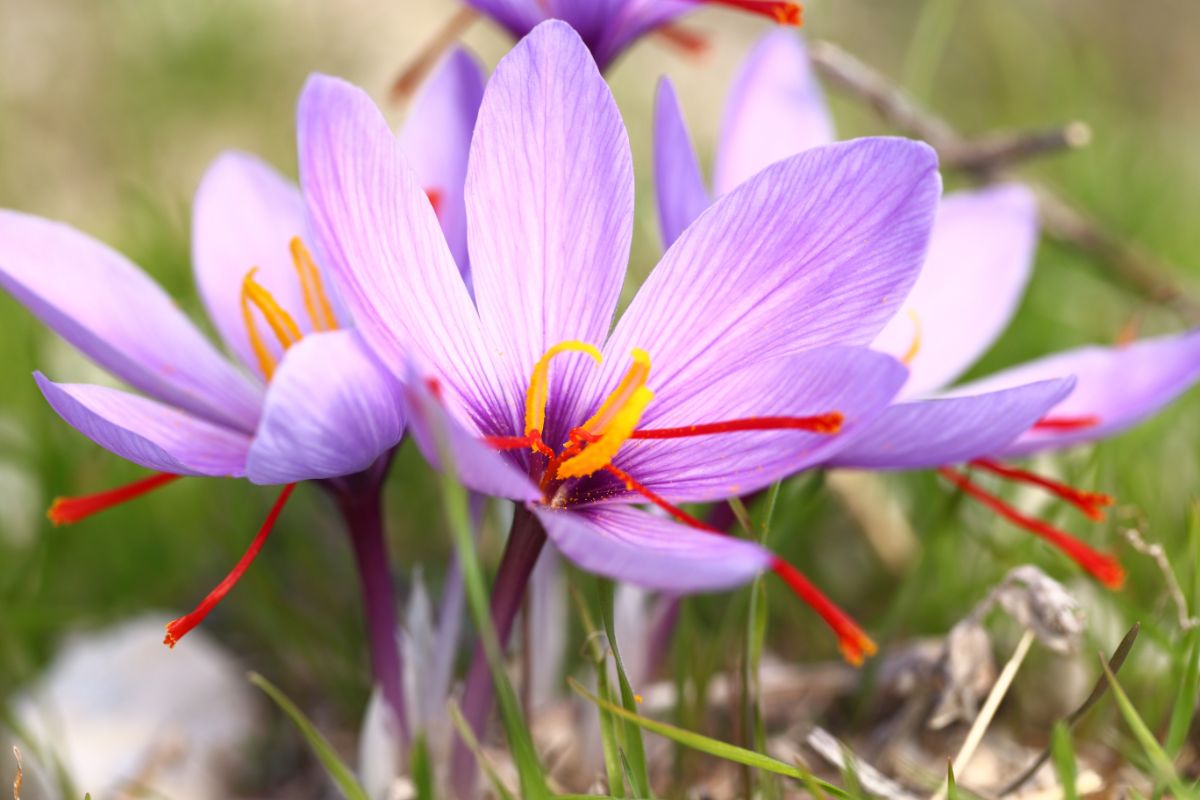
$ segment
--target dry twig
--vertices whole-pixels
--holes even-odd
[[[1155,562],[1163,576],[1169,596],[1175,608],[1180,629],[1186,631],[1200,626],[1200,618],[1189,615],[1187,601],[1161,544],[1147,542],[1137,528],[1126,528],[1122,534],[1136,551],[1150,558]]]
[[[21,787],[23,779],[23,774],[21,754],[18,746],[13,746],[12,750],[16,763],[16,772],[13,784],[13,796],[14,800],[21,800]]]
[[[455,44],[478,18],[478,12],[468,7],[462,7],[447,22],[424,46],[394,80],[389,93],[392,103],[400,103],[410,98],[417,88],[445,53]]]
[[[965,137],[944,120],[921,107],[891,81],[843,49],[827,41],[817,41],[811,47],[812,60],[818,72],[832,84],[870,106],[885,121],[906,134],[924,140],[938,150],[943,167],[962,170],[978,180],[990,182],[1006,177],[1006,169],[1031,156],[1085,145],[1090,133],[1078,123],[1072,123],[1054,132],[1004,134],[971,140]],[[1107,262],[1117,277],[1148,300],[1174,309],[1190,321],[1200,321],[1200,303],[1186,294],[1171,276],[1179,272],[1139,246],[1113,234],[1107,226],[1072,205],[1048,186],[1033,184],[1038,197],[1043,229],[1051,237]]]

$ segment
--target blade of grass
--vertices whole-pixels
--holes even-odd
[[[276,705],[290,718],[307,742],[331,779],[342,795],[349,800],[369,800],[365,791],[358,782],[353,773],[335,752],[329,743],[299,708],[279,689],[259,673],[251,672],[248,676],[249,681],[267,694]]]
[[[1156,781],[1166,784],[1178,799],[1194,797],[1193,793],[1182,781],[1176,772],[1172,763],[1140,716],[1107,664],[1101,659],[1102,667],[1121,714],[1147,757]]]
[[[747,710],[747,724],[751,732],[754,749],[762,753],[766,748],[766,733],[761,704],[761,658],[764,649],[769,617],[765,582],[760,575],[751,583],[743,679],[745,695],[743,703]],[[764,503],[764,510],[758,532],[759,543],[765,543],[770,534],[772,521],[782,482],[776,481],[768,490]],[[777,800],[781,794],[774,776],[769,773],[755,772],[758,792],[764,800]],[[754,531],[747,521],[747,532]]]
[[[1077,800],[1077,770],[1070,730],[1063,721],[1058,721],[1052,731],[1050,749],[1055,769],[1061,788],[1063,800]]]
[[[637,713],[635,694],[628,680],[623,664],[616,639],[613,612],[614,594],[612,581],[598,578],[598,585],[603,623],[616,670],[622,706],[632,713]],[[637,796],[643,798],[652,797],[643,741],[640,727],[626,720],[621,740],[631,774],[631,784]]]
[[[418,731],[414,739],[409,760],[409,772],[413,784],[416,800],[435,800],[436,796],[434,786],[433,769],[425,736]]]
[[[1063,720],[1070,729],[1107,693],[1109,685],[1105,675],[1100,675],[1092,691],[1082,704]],[[1108,661],[1109,668],[1114,675],[1121,670],[1137,638],[1141,624],[1135,623],[1126,634]],[[1050,757],[1050,749],[1046,748],[1018,777],[1000,790],[999,796],[1011,794],[1027,782]]]
[[[748,536],[753,534],[753,528],[749,513],[743,501],[738,497],[732,497],[727,501],[739,524]]]
[[[1173,760],[1180,754],[1192,724],[1200,689],[1200,628],[1188,632],[1186,653],[1183,674],[1173,706],[1164,747],[1166,754]]]
[[[455,541],[470,610],[484,650],[495,689],[496,700],[504,726],[512,758],[518,772],[522,798],[529,800],[542,800],[551,796],[516,694],[508,678],[498,635],[491,619],[488,593],[471,530],[467,492],[453,477],[452,460],[447,448],[439,440],[439,450],[443,468],[440,474],[445,514]]]
[[[516,800],[499,777],[490,761],[482,751],[481,747],[470,726],[464,718],[456,701],[451,699],[446,706],[452,722],[463,741],[474,756],[478,764],[500,800]]]
[[[953,761],[949,759],[947,763],[946,794],[947,800],[959,800],[959,793],[955,777]]]
[[[607,673],[605,653],[599,642],[599,633],[588,610],[587,604],[575,586],[568,584],[569,591],[586,635],[586,645],[590,652],[590,658],[596,671],[598,694],[611,703],[612,695]],[[615,730],[615,722],[609,711],[598,709],[602,748],[606,775],[610,792],[619,798],[625,798],[625,786],[620,764],[619,747]]]
[[[839,798],[849,798],[845,790],[814,777],[802,770],[765,755],[630,712],[591,693],[576,680],[568,678],[568,683],[574,691],[598,706],[605,708],[617,716],[636,723],[639,727],[667,738],[684,746],[734,763],[746,765],[798,780],[803,781],[806,775],[814,780],[828,793]]]

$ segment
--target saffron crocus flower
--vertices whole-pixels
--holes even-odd
[[[845,444],[829,459],[829,465],[879,469],[938,468],[946,478],[1009,520],[1054,543],[1106,585],[1119,586],[1124,573],[1113,558],[1097,552],[1062,531],[1011,508],[950,467],[967,462],[1004,478],[1037,485],[1080,508],[1091,519],[1102,518],[1108,496],[1071,487],[998,462],[1038,450],[1095,440],[1120,431],[1170,401],[1200,376],[1200,339],[1193,333],[1109,349],[1091,348],[1060,354],[948,392],[944,390],[987,350],[1011,320],[1029,279],[1037,236],[1036,204],[1031,192],[1017,184],[949,194],[941,204],[920,278],[899,311],[871,345],[904,361],[911,372],[897,404],[845,437]],[[784,31],[767,35],[746,60],[727,105],[713,171],[715,195],[724,194],[777,160],[833,141],[835,128],[800,40]],[[656,161],[660,222],[664,239],[668,243],[711,202],[670,84],[662,84],[656,110]]]
[[[610,336],[609,329],[628,259],[633,215],[632,167],[627,135],[611,94],[579,36],[562,22],[542,23],[502,60],[486,89],[471,147],[466,187],[474,303],[459,275],[414,174],[369,97],[340,80],[312,78],[301,100],[301,176],[316,233],[347,307],[377,355],[407,382],[414,436],[431,460],[446,446],[461,479],[471,489],[519,502],[493,599],[493,614],[506,637],[530,571],[547,534],[565,556],[587,570],[652,588],[689,592],[730,588],[767,569],[779,574],[834,627],[845,655],[856,660],[872,648],[866,635],[790,566],[756,545],[714,532],[677,507],[679,502],[708,501],[748,492],[827,458],[838,445],[837,430],[851,431],[890,402],[906,372],[896,360],[857,346],[873,339],[912,285],[923,256],[940,187],[932,149],[903,139],[869,139],[818,149],[777,165],[722,200],[693,224],[659,263]],[[473,704],[486,675],[481,662],[469,680],[464,709],[477,725],[482,710]],[[668,511],[667,519],[630,507],[647,502]]]
[[[92,496],[57,500],[48,514],[55,523],[72,523],[184,476],[243,477],[260,484],[286,484],[262,528],[238,565],[195,611],[168,624],[166,642],[172,646],[202,620],[236,582],[262,546],[297,481],[315,480],[333,495],[351,533],[363,582],[376,676],[399,708],[400,672],[391,643],[395,626],[393,593],[380,520],[380,487],[391,451],[404,433],[406,416],[398,384],[363,345],[313,252],[299,189],[262,162],[248,155],[229,153],[218,158],[204,176],[194,203],[193,254],[198,288],[213,324],[236,361],[222,356],[152,279],[115,251],[68,226],[13,211],[0,211],[0,285],[85,355],[142,394],[101,386],[54,383],[39,372],[34,375],[48,402],[64,420],[109,451],[159,473],[132,485]],[[454,53],[434,78],[398,140],[423,164],[423,203],[440,213],[451,249],[465,259],[465,224],[461,190],[469,138],[482,89],[480,69],[463,53]]]
[[[802,6],[798,3],[779,0],[465,0],[467,4],[499,24],[519,40],[544,20],[557,19],[568,23],[576,30],[591,51],[598,66],[604,70],[640,37],[669,25],[682,16],[703,6],[718,6],[758,15],[783,25],[800,26],[802,19]],[[691,43],[690,35],[682,41]]]

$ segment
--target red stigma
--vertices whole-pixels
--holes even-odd
[[[424,191],[436,215],[440,218],[441,214],[444,197],[442,192],[438,189],[434,188],[428,188]]]
[[[975,484],[967,476],[948,468],[941,468],[937,472],[965,493],[1010,522],[1044,539],[1059,549],[1109,589],[1118,589],[1124,584],[1125,570],[1114,557],[1097,551],[1073,536],[1043,521],[1024,514]]]
[[[782,25],[802,26],[802,6],[794,2],[781,2],[774,0],[700,0],[716,5],[721,5],[756,14],[769,18]]]
[[[1034,424],[1032,430],[1045,431],[1065,432],[1088,429],[1097,426],[1100,422],[1100,417],[1092,415],[1072,417],[1045,417]]]
[[[710,533],[725,535],[726,532],[708,525],[679,508],[673,505],[640,483],[627,473],[610,464],[604,467],[605,471],[622,481],[628,490],[637,492],[678,521],[690,527]]]
[[[218,603],[231,591],[253,562],[265,543],[295,486],[294,482],[285,486],[271,509],[259,531],[250,545],[233,569],[206,597],[191,613],[176,619],[167,624],[164,643],[172,649],[185,635],[202,622]]]
[[[877,651],[877,647],[867,634],[844,612],[831,601],[800,572],[795,567],[776,557],[771,566],[772,571],[780,577],[798,597],[815,611],[835,633],[839,641],[839,647],[845,659],[855,666],[861,665],[865,657],[874,655]]]
[[[706,35],[677,24],[668,23],[656,29],[655,33],[664,41],[672,45],[691,57],[696,58],[706,55],[711,49],[711,41]]]
[[[845,417],[837,411],[810,417],[755,417],[670,428],[636,430],[630,439],[673,439],[736,432],[790,430],[800,430],[829,435],[839,433]]]
[[[47,512],[47,516],[54,525],[73,524],[114,506],[130,501],[172,482],[183,476],[169,473],[159,473],[139,480],[121,487],[85,496],[56,498]]]
[[[987,459],[976,459],[970,464],[1007,479],[1040,487],[1078,508],[1085,516],[1094,521],[1101,521],[1106,517],[1103,508],[1114,504],[1113,497],[1104,493],[1082,490],[1028,471],[1003,464]]]

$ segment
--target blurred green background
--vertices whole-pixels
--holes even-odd
[[[190,197],[207,163],[225,147],[254,151],[294,175],[293,103],[307,74],[321,70],[356,81],[383,102],[397,70],[456,10],[447,0],[188,2],[181,0],[0,0],[0,205],[68,221],[132,256],[201,321],[188,255]],[[1199,51],[1200,4],[1187,0],[1134,4],[1108,0],[815,0],[806,5],[806,34],[835,41],[909,86],[924,101],[967,133],[1085,120],[1095,132],[1091,147],[1026,166],[1111,228],[1178,266],[1177,281],[1195,285],[1200,244]],[[149,609],[162,610],[164,621],[200,600],[242,552],[275,496],[273,491],[233,481],[190,479],[73,527],[53,529],[42,515],[53,497],[108,488],[142,474],[68,429],[44,404],[29,375],[35,367],[60,380],[107,380],[4,295],[0,298],[0,699],[33,677],[64,634]],[[1179,638],[1158,570],[1119,538],[1120,518],[1098,525],[1057,516],[1069,530],[1120,554],[1132,573],[1127,589],[1115,595],[1095,590],[1057,553],[972,507],[953,508],[950,492],[929,474],[885,478],[924,545],[919,560],[900,575],[886,569],[862,537],[844,535],[858,525],[827,492],[806,500],[805,485],[785,489],[777,544],[887,644],[919,633],[943,633],[1012,566],[1030,560],[1076,587],[1087,601],[1096,646],[1109,650],[1134,618],[1148,624],[1135,691],[1149,719],[1157,720],[1174,696],[1161,670],[1180,666],[1170,654]],[[332,725],[353,728],[362,709],[368,678],[355,579],[349,553],[324,498],[304,487],[249,576],[205,624],[251,667],[268,675]],[[701,153],[711,153],[720,109],[736,63],[767,26],[754,17],[711,8],[691,16],[688,25],[711,35],[712,50],[697,60],[656,39],[642,42],[613,69],[610,79],[627,121],[639,170],[638,221],[629,291],[659,255],[648,166],[653,76],[668,72],[677,83]],[[1145,520],[1145,536],[1164,544],[1186,588],[1197,568],[1189,549],[1188,513],[1200,492],[1200,395],[1193,394],[1126,436],[1049,464],[1080,483],[1113,493]],[[1181,329],[1186,321],[1148,304],[1113,278],[1109,265],[1044,241],[1032,286],[1014,325],[974,373],[1073,345],[1110,341],[1136,315],[1144,335]],[[408,449],[399,458],[390,484],[389,519],[399,569],[425,562],[435,585],[450,545],[439,518],[425,498],[437,489],[416,455]],[[833,642],[806,611],[780,590],[772,639],[775,649],[795,660],[831,657]],[[842,135],[885,132],[870,112],[829,90]],[[478,22],[465,40],[490,65],[509,44],[497,28]],[[691,643],[719,661],[720,641]],[[1040,722],[1057,711],[1039,707]]]

